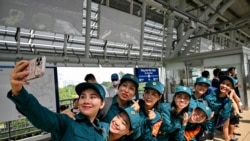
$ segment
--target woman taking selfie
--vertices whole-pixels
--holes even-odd
[[[75,120],[73,120],[66,115],[53,112],[46,108],[41,105],[34,96],[27,91],[23,86],[28,84],[30,82],[24,81],[30,72],[25,69],[29,66],[29,61],[22,60],[16,64],[12,71],[10,75],[10,81],[11,89],[8,93],[7,97],[15,104],[17,108],[22,114],[26,116],[29,121],[36,127],[45,131],[50,132],[55,140],[62,141],[76,141],[91,140],[106,141],[109,131],[108,124],[102,123],[96,120],[96,116],[99,110],[103,108],[104,106],[105,91],[101,85],[96,83],[91,84],[89,83],[81,83],[76,86],[75,91],[79,96],[79,100],[78,104],[80,113],[76,115]]]

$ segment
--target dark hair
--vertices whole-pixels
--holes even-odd
[[[173,116],[176,120],[178,117],[178,115],[182,115],[186,112],[188,112],[188,108],[190,103],[190,101],[189,104],[187,105],[188,106],[183,109],[182,110],[179,114],[177,113],[176,108],[176,102],[175,104],[174,99],[177,94],[175,94],[173,98],[173,100],[171,104],[171,116]],[[189,95],[189,97],[189,101],[191,98]]]
[[[87,82],[87,81],[92,80],[96,80],[95,76],[94,75],[90,73],[91,74],[88,74],[86,75],[84,80]]]
[[[65,105],[61,105],[60,107],[60,111],[64,111],[64,110],[68,109],[69,106]]]
[[[197,109],[201,110],[204,114],[205,112],[206,118],[207,120],[209,118],[206,113],[202,108],[198,107],[194,108]]]
[[[136,89],[136,92],[135,95],[138,91],[138,86],[139,88],[138,84],[137,84],[133,81],[129,79],[121,79],[119,84],[118,87],[119,88],[124,82],[129,81],[133,83],[135,85]]]
[[[224,76],[229,76],[229,72],[227,71],[222,71],[220,72],[219,73],[219,79]]]
[[[214,76],[218,76],[221,71],[221,69],[217,68],[213,70],[213,74]]]
[[[230,72],[234,69],[235,70],[237,68],[233,67],[229,67],[231,68],[228,68],[228,72]]]
[[[203,77],[208,78],[209,76],[209,71],[205,70],[201,73],[202,78]]]
[[[160,92],[152,88],[144,87],[144,93],[148,90],[155,90],[159,96],[163,95],[160,93],[158,93]]]
[[[129,122],[129,130],[132,131],[133,131],[131,123],[131,120],[127,112],[126,111],[122,111],[119,113],[117,114],[120,115],[121,119],[122,117],[125,122],[125,120],[121,115],[123,112],[124,114],[124,116],[125,114]]]
[[[80,98],[75,98],[74,100],[73,98],[73,103],[79,99]]]
[[[177,113],[176,109],[176,105],[173,101],[171,104],[171,117],[172,115],[174,119],[178,119],[179,118],[178,115],[182,115],[186,112],[188,112],[188,109],[189,105],[183,109],[180,113]]]
[[[160,103],[162,102],[163,95],[161,96],[161,94],[157,91],[158,95],[161,96],[161,99],[158,100],[156,103],[154,104],[153,108],[156,110],[157,109],[158,111],[160,111]],[[145,95],[145,91],[149,89],[155,90],[151,88],[145,88],[143,96]],[[141,103],[142,101],[141,100],[139,100],[139,105],[143,105],[144,103]],[[143,101],[144,102],[144,101]],[[141,104],[140,104],[141,103]]]

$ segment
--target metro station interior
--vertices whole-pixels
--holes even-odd
[[[237,73],[239,80],[244,86],[239,90],[243,95],[241,99],[246,110],[250,107],[250,93],[249,89],[250,79],[250,0],[79,0],[71,5],[70,14],[78,15],[81,23],[74,30],[66,28],[75,26],[71,19],[56,19],[56,22],[61,24],[63,20],[69,25],[60,28],[54,25],[48,24],[48,21],[54,24],[52,15],[42,15],[42,10],[37,14],[33,11],[37,7],[25,7],[24,4],[14,1],[8,2],[0,0],[0,34],[0,66],[14,65],[16,61],[23,59],[31,59],[37,56],[43,55],[47,57],[47,66],[66,67],[128,67],[132,68],[141,67],[155,67],[160,69],[160,81],[165,84],[166,90],[165,100],[171,100],[173,95],[173,88],[182,82],[186,85],[192,87],[195,80],[203,70],[210,70],[210,79],[212,79],[212,70],[218,67],[224,69],[233,66],[237,68]],[[25,15],[29,12],[38,15],[38,25],[28,25],[34,22],[34,17]],[[11,6],[14,5],[18,7],[8,9],[4,8],[7,4]],[[6,133],[11,130],[3,128],[0,132]],[[0,141],[9,139],[0,135]],[[19,0],[24,3],[30,2],[25,0]],[[45,6],[51,5],[47,0]],[[70,0],[65,0],[66,4]]]

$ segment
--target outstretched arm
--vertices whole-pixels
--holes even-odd
[[[27,76],[28,76],[29,72],[25,70],[28,65],[29,65],[29,61],[21,61],[16,64],[16,65],[11,72],[10,76],[10,80],[11,90],[8,94],[7,97],[14,102],[18,110],[26,116],[32,124],[38,128],[39,128],[48,132],[57,133],[61,131],[62,127],[64,127],[65,123],[66,116],[55,113],[42,106],[33,95],[29,94],[23,87],[23,85],[25,85],[29,84],[28,82],[24,81]]]

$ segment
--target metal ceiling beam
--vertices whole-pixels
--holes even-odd
[[[184,11],[182,11],[176,8],[170,4],[168,3],[164,0],[154,0],[156,1],[150,0],[138,0],[142,2],[146,2],[148,6],[149,5],[156,7],[156,8],[164,11],[168,13],[169,11],[169,9],[173,11],[176,16],[184,19],[187,20],[191,19],[197,22],[203,26],[204,27],[208,26],[206,25],[208,24],[196,18],[195,16],[191,15],[188,13]]]
[[[163,65],[158,61],[143,61],[129,60],[125,60],[115,59],[109,60],[94,58],[87,58],[89,59],[78,57],[68,57],[68,60],[64,60],[66,59],[62,56],[52,56],[46,55],[46,62],[49,64],[65,64],[65,66],[68,64],[70,64],[81,67],[85,65],[83,64],[95,64],[99,65],[106,64],[111,64],[127,65],[136,65],[140,67],[142,66],[151,67],[160,67]],[[24,54],[26,55],[19,54],[15,54],[11,55],[4,53],[0,53],[0,61],[13,62],[24,59],[29,60],[34,58],[38,56],[36,55],[30,55]]]
[[[240,32],[245,36],[249,38],[250,38],[250,35],[244,31],[240,29],[238,31]],[[228,21],[229,20],[225,18],[220,16],[220,19],[224,21],[223,23]],[[210,24],[210,26],[211,26],[211,25]]]
[[[221,50],[216,50],[209,52],[205,52],[193,54],[186,56],[180,56],[172,58],[167,58],[163,61],[165,62],[164,64],[175,62],[183,62],[195,60],[200,60],[206,58],[212,58],[220,56],[226,56],[238,54],[242,54],[244,51],[244,54],[246,54],[250,55],[250,50],[248,48],[240,47],[238,48],[232,48],[224,49],[223,51]]]
[[[235,3],[235,0],[228,0],[218,11],[219,13],[223,13],[227,8],[231,6],[234,1]],[[196,45],[197,39],[196,37],[195,39],[193,39],[185,49],[183,52],[183,55],[186,55],[192,47],[195,43]],[[207,23],[210,24],[212,24],[219,16],[216,12],[208,21]],[[205,29],[203,28],[199,30],[197,34],[200,35],[202,35],[205,31]],[[218,6],[218,3],[219,5],[218,0],[214,0],[212,4],[211,5],[212,7],[216,7],[215,4],[217,4]]]
[[[230,28],[227,29],[214,32],[207,33],[205,34],[197,35],[187,38],[189,39],[193,39],[201,37],[206,37],[207,36],[216,34],[225,32],[230,31],[231,31],[243,28],[248,27],[250,27],[250,24],[246,25],[244,25],[236,27]]]
[[[190,36],[195,30],[195,28],[191,28],[193,29],[189,29],[181,39],[176,46],[170,57],[175,57],[179,54],[178,53],[181,49],[183,45]]]
[[[235,19],[227,21],[228,22],[224,22],[219,24],[213,24],[208,27],[220,27],[224,26],[228,24],[230,24],[237,25],[235,24],[239,23],[244,20],[250,20],[250,14],[249,13],[245,15],[240,18]]]
[[[183,53],[183,55],[186,55],[193,46],[194,45],[196,44],[197,40],[197,38],[194,38],[188,45],[184,50]],[[205,10],[199,17],[199,19],[204,19],[204,17],[209,16],[207,15],[211,12],[211,8],[210,10],[209,8]],[[223,0],[214,0],[212,4],[211,3],[211,7],[215,7],[219,5],[219,3]],[[199,35],[203,34],[206,30],[204,29],[206,28],[202,28],[196,33]],[[210,20],[211,23],[215,21],[212,21]]]
[[[216,9],[216,7],[213,7],[213,6],[208,3],[210,2],[206,2],[203,0],[192,0],[195,1],[197,3],[201,3],[209,7],[209,8],[206,9],[207,11],[210,7],[210,10],[211,8],[210,12],[211,10],[218,14],[222,17],[225,18],[223,14],[218,12]]]
[[[235,1],[236,0],[227,0],[225,4],[218,10],[218,13],[224,13],[225,10],[232,5]],[[211,17],[211,18],[208,22],[208,24],[212,24],[219,16],[216,12],[215,15]]]
[[[188,19],[195,21],[205,26],[207,26],[207,23],[202,21],[199,19],[198,19],[194,16],[190,14],[185,11],[180,10],[177,8],[168,3],[166,0],[154,0],[157,2],[161,4],[165,7],[168,7],[172,10],[177,12],[178,14],[183,15],[187,17],[188,17]],[[149,0],[145,0],[147,1]]]
[[[199,19],[203,20],[207,20],[203,18],[207,17],[211,12],[212,10],[213,12],[213,8],[214,9],[220,4],[222,0],[214,0],[212,3],[212,5],[211,3],[209,7],[212,7],[210,8],[205,9],[204,13],[203,11],[202,13],[199,17]]]

